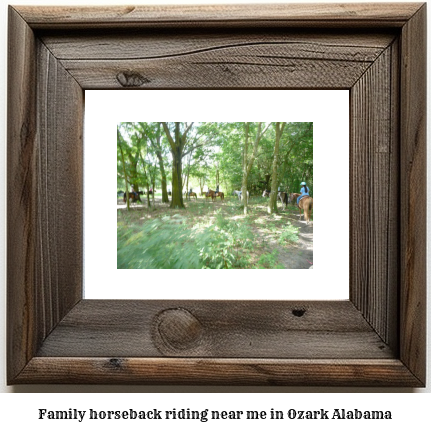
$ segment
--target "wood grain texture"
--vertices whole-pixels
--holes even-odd
[[[314,360],[233,359],[165,358],[48,358],[34,357],[28,366],[18,378],[17,383],[54,383],[119,384],[219,385],[314,386],[342,386],[351,387],[352,385],[372,387],[417,387],[422,385],[399,360],[340,360],[336,359]]]
[[[214,25],[220,28],[232,26],[251,27],[261,26],[335,27],[369,26],[374,27],[401,27],[416,11],[421,3],[398,3],[318,4],[291,3],[287,4],[212,5],[152,6],[124,6],[104,8],[100,7],[51,7],[43,8],[28,6],[19,6],[19,12],[32,27],[37,29],[74,27],[81,28],[155,27],[193,27],[197,24],[201,27]]]
[[[39,294],[37,298],[39,312],[44,323],[41,336],[45,338],[82,295],[83,247],[83,118],[84,97],[83,90],[42,43],[38,42],[37,51],[38,84],[37,89],[38,117],[37,156],[35,160],[37,196],[36,245],[35,251],[37,262],[35,269],[35,289]]]
[[[392,288],[397,285],[398,267],[397,260],[398,228],[398,178],[396,169],[399,159],[396,119],[398,115],[397,93],[395,89],[398,85],[397,76],[392,73],[393,65],[398,63],[399,59],[396,48],[390,45],[378,58],[351,90],[351,128],[350,203],[350,298],[384,341],[388,342],[390,337],[392,348],[397,351],[395,335],[389,329],[397,327],[397,314],[396,301],[391,301],[391,297],[395,295]]]
[[[424,382],[426,371],[426,360],[424,350],[426,339],[426,225],[427,218],[426,209],[426,118],[426,4],[419,11],[406,25],[403,29],[401,40],[401,57],[402,65],[401,88],[401,150],[400,171],[401,179],[400,202],[401,234],[400,244],[401,302],[400,354],[401,358],[417,377]]]
[[[8,375],[15,376],[34,355],[49,333],[81,297],[82,287],[82,173],[83,91],[76,82],[38,40],[34,38],[30,29],[14,10],[10,8],[9,47],[8,116],[10,120],[8,130],[8,195],[13,198],[8,203]]]
[[[58,357],[116,356],[137,357],[168,355],[182,357],[279,358],[392,358],[393,354],[390,349],[364,320],[362,315],[349,301],[335,302],[211,301],[106,301],[84,300],[73,309],[47,338],[38,353],[39,356]],[[178,338],[173,335],[174,325],[170,330],[170,340],[176,340],[180,343],[172,344],[160,335],[159,315],[173,310],[179,310],[190,315],[199,327],[199,337],[182,343],[179,338],[184,332],[184,318],[177,324]]]
[[[359,37],[351,37],[349,43],[345,38],[344,43],[326,42],[312,35],[303,35],[302,39],[297,35],[288,34],[275,41],[273,37],[253,34],[243,38],[241,43],[224,40],[225,45],[215,45],[211,38],[206,42],[207,34],[201,34],[199,43],[193,50],[187,43],[182,49],[177,42],[172,44],[166,38],[166,49],[143,36],[129,45],[127,50],[131,58],[101,59],[87,60],[93,56],[93,50],[87,52],[77,51],[61,61],[64,66],[85,89],[112,88],[123,88],[124,84],[118,78],[119,74],[129,73],[144,77],[137,84],[137,88],[286,88],[292,89],[307,88],[311,81],[316,88],[350,88],[379,56],[383,48],[375,45],[375,37],[368,41]],[[394,38],[394,34],[384,34],[377,45],[384,41],[388,43]],[[88,45],[97,46],[90,37]],[[172,42],[178,38],[170,36]],[[159,56],[153,56],[158,50]]]
[[[267,45],[295,45],[295,57],[308,59],[312,55],[319,60],[362,61],[373,62],[384,49],[392,42],[396,35],[396,30],[360,33],[350,30],[335,33],[329,30],[312,31],[304,29],[279,29],[271,31],[260,29],[237,30],[233,29],[220,32],[196,28],[192,29],[171,31],[165,30],[144,30],[112,31],[108,33],[101,31],[69,31],[56,36],[49,31],[38,33],[41,40],[58,60],[145,60],[189,55],[228,48],[237,48],[252,46],[261,47],[263,58]],[[284,58],[289,58],[285,52],[285,46],[281,46],[279,54]]]
[[[258,30],[243,32],[228,32],[195,31],[161,32],[136,32],[111,34],[106,41],[99,33],[71,34],[59,39],[48,34],[41,37],[43,41],[84,89],[117,88],[131,87],[142,88],[288,88],[307,88],[311,81],[316,88],[350,88],[370,66],[395,37],[394,31],[375,34],[357,34],[351,32],[335,35],[331,32],[314,33],[310,32],[277,31],[271,32]],[[142,78],[125,84],[118,76],[128,75]]]
[[[8,202],[8,383],[59,383],[208,384],[424,386],[425,382],[425,149],[425,7],[420,4],[372,4],[218,6],[214,7],[9,8],[8,111],[8,194],[18,198]],[[82,146],[83,88],[205,88],[347,88],[351,90],[350,194],[350,301],[336,302],[108,301],[81,301],[82,257]]]
[[[15,198],[7,202],[7,314],[8,323],[7,334],[8,376],[16,376],[34,355],[37,350],[34,324],[36,311],[33,274],[35,265],[34,252],[36,239],[35,224],[35,212],[37,204],[35,191],[36,117],[36,88],[35,71],[36,57],[35,38],[28,26],[14,10],[9,9],[8,47],[8,120],[7,137],[8,141],[7,152],[7,195]]]

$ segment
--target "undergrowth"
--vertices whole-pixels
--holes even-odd
[[[267,268],[283,268],[278,259],[278,249],[268,252],[269,243],[265,242],[262,233],[256,229],[252,216],[243,216],[243,205],[232,200],[225,208],[223,214],[222,209],[208,211],[206,203],[201,203],[172,215],[153,215],[142,212],[133,212],[130,216],[125,212],[117,218],[117,269],[234,269]],[[258,223],[267,228],[280,247],[288,246],[298,241],[298,229],[278,216]]]

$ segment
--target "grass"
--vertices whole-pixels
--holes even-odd
[[[132,268],[187,269],[191,268],[216,269],[284,268],[279,259],[279,251],[294,246],[298,239],[298,228],[292,225],[288,219],[294,209],[271,215],[266,214],[267,200],[260,198],[250,199],[250,211],[246,217],[243,213],[243,205],[236,198],[226,197],[222,206],[219,200],[214,203],[201,198],[196,201],[184,201],[187,208],[171,210],[168,205],[159,203],[153,208],[135,206],[131,211],[117,210],[117,268]]]

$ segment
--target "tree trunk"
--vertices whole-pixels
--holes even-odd
[[[124,177],[125,181],[126,191],[126,197],[127,209],[129,212],[130,208],[129,197],[128,184],[128,180],[126,170],[124,155],[122,147],[120,141],[119,143],[122,161]],[[117,136],[119,134],[118,130],[117,132]]]
[[[161,178],[162,196],[162,203],[169,203],[169,199],[167,189],[167,185],[166,174],[163,167],[163,169],[163,171],[161,166]]]
[[[263,122],[259,122],[257,130],[253,150],[250,160],[248,160],[248,151],[249,129],[249,123],[245,123],[245,142],[243,152],[243,169],[242,190],[242,194],[244,205],[244,215],[247,215],[248,210],[247,183],[248,177],[254,162],[257,152],[259,142],[263,135],[266,131],[269,126],[269,124],[262,133],[261,131],[262,123]]]
[[[167,186],[166,173],[164,167],[163,160],[161,152],[157,151],[156,154],[158,158],[161,175],[161,179],[162,197],[162,203],[169,203],[168,193],[167,190]]]
[[[271,191],[268,208],[268,213],[272,214],[277,212],[277,196],[278,180],[277,175],[278,161],[279,147],[281,138],[281,134],[283,133],[285,123],[280,124],[278,121],[275,126],[276,128],[276,137],[275,141],[273,162],[272,169],[272,176]]]
[[[182,191],[182,171],[181,156],[178,151],[176,152],[172,152],[173,159],[172,174],[172,198],[170,208],[184,208],[184,205]]]
[[[138,168],[137,168],[140,155],[140,154],[139,150],[134,156],[131,152],[131,151],[126,148],[126,153],[127,157],[129,160],[129,182],[132,182],[132,186],[134,187],[135,192],[139,192],[139,185],[137,180],[138,178]]]
[[[158,123],[157,138],[157,149],[156,154],[159,160],[159,163],[161,175],[162,200],[162,203],[169,203],[169,199],[167,191],[167,184],[166,175],[164,167],[162,155],[160,150],[161,148],[161,123]]]
[[[151,206],[151,204],[149,192],[149,185],[147,182],[146,186],[146,190],[147,204],[148,210]]]
[[[248,150],[249,128],[249,124],[245,122],[245,140],[243,152],[243,168],[242,189],[241,187],[244,207],[244,215],[247,215],[247,207],[248,203],[247,194],[247,180],[248,176],[247,169],[247,163],[248,159],[247,156]]]
[[[202,177],[199,178],[199,182],[201,197],[203,194],[203,190],[205,179]]]
[[[244,206],[244,214],[247,215],[247,207],[248,203],[247,190],[247,178],[243,177],[242,188],[241,187],[242,195],[242,199]]]
[[[192,126],[193,122],[188,125],[183,133],[182,135],[180,132],[180,122],[175,122],[175,138],[172,137],[166,122],[162,122],[163,127],[170,145],[173,162],[172,169],[172,199],[170,208],[184,208],[184,205],[182,191],[182,160],[184,148],[186,141],[188,132]]]
[[[266,174],[265,177],[266,185],[266,189],[270,189],[270,184],[271,176],[270,174]]]

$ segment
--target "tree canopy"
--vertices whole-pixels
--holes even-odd
[[[161,187],[165,202],[169,201],[167,190],[171,191],[171,207],[184,207],[183,195],[185,191],[191,189],[201,192],[218,187],[228,194],[245,188],[251,195],[260,195],[266,189],[275,193],[278,189],[289,192],[299,192],[301,182],[306,181],[312,195],[313,187],[313,122],[285,122],[281,123],[243,122],[216,123],[212,122],[155,122],[151,123],[139,122],[128,122],[117,125],[117,181],[118,189],[125,190],[132,186],[135,190],[148,190]]]

